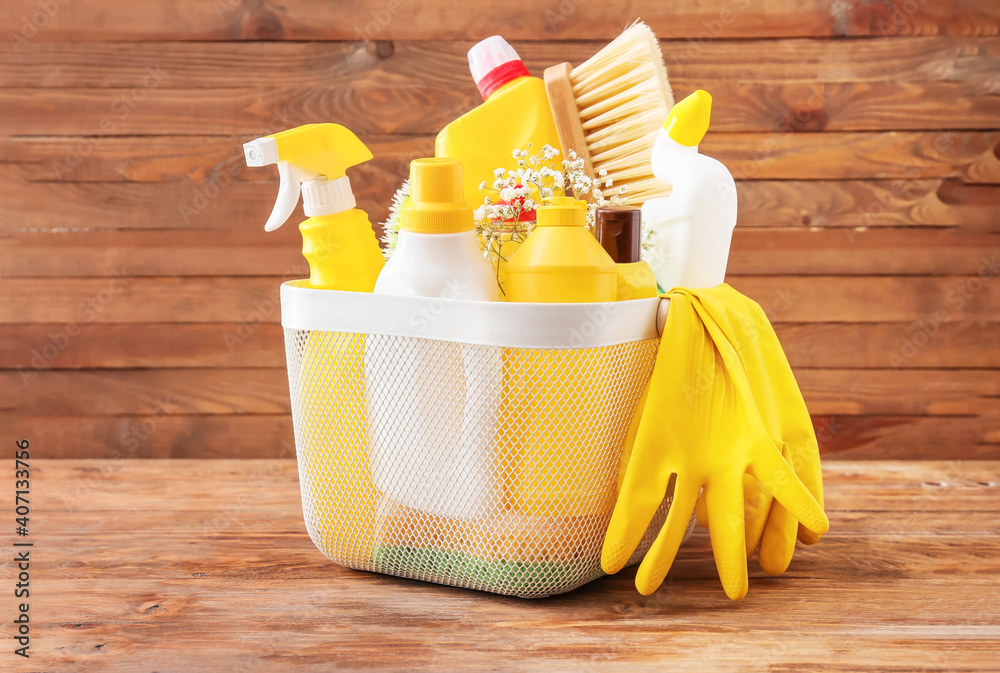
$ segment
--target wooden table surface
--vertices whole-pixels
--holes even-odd
[[[1000,667],[1000,462],[829,462],[825,469],[831,531],[818,546],[799,549],[788,573],[779,579],[765,577],[753,560],[750,593],[742,603],[728,602],[717,580],[705,532],[700,529],[682,549],[668,583],[650,598],[637,595],[628,570],[557,598],[529,601],[347,570],[330,564],[313,546],[303,528],[294,462],[237,460],[33,461],[31,530],[31,659],[13,655],[13,530],[8,535],[0,569],[2,671],[255,672],[395,669],[578,671],[696,670],[911,671],[997,671]]]

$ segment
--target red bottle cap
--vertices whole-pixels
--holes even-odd
[[[478,42],[468,53],[468,57],[471,73],[484,100],[488,98],[493,92],[509,82],[519,78],[529,76],[529,72],[515,50],[499,34]]]

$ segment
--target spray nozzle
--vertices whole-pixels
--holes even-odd
[[[280,183],[277,199],[265,226],[265,231],[272,231],[280,227],[294,211],[301,190],[306,215],[310,217],[333,214],[354,208],[356,204],[346,173],[347,168],[370,160],[373,155],[354,133],[341,125],[330,123],[306,125],[244,143],[245,158],[248,166],[255,167],[278,164]]]

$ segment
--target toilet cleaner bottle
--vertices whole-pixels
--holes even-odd
[[[699,153],[698,146],[709,127],[712,99],[706,90],[698,90],[674,106],[668,116],[654,143],[651,162],[653,173],[660,180],[672,185],[671,196],[647,200],[642,207],[642,217],[651,230],[651,246],[647,258],[661,287],[667,292],[675,287],[698,288],[715,287],[724,281],[732,235],[737,219],[737,195],[734,179],[726,167],[715,159]]]

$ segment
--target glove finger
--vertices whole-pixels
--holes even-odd
[[[698,418],[699,407],[703,402],[682,393],[678,384],[684,367],[695,368],[715,351],[704,342],[702,325],[691,317],[695,313],[685,298],[679,297],[671,302],[650,380],[645,405],[638,424],[632,451],[602,548],[602,569],[607,573],[617,572],[627,563],[664,498],[672,475],[684,473],[681,467],[685,458],[685,444],[690,441],[691,417]],[[687,513],[689,517],[695,504],[692,497]]]
[[[679,547],[687,531],[700,488],[697,484],[687,484],[681,475],[676,475],[673,496],[665,522],[642,562],[636,574],[635,583],[637,590],[643,595],[648,595],[654,592],[662,583],[672,565]]]
[[[795,471],[822,508],[824,503],[823,483],[819,451],[814,433],[809,435],[808,443],[798,445],[798,450],[790,450],[791,454],[795,460]],[[798,538],[805,544],[809,545],[818,542],[821,535],[810,530],[801,524],[798,529]]]
[[[637,547],[665,496],[671,476],[678,471],[667,464],[659,463],[652,470],[644,461],[634,459],[640,455],[638,446],[624,478],[622,488],[615,506],[606,534],[602,550],[601,562],[603,571],[608,574],[614,574],[623,568]]]
[[[696,503],[695,511],[697,519],[697,523],[702,527],[708,528],[708,516],[703,493],[698,499]]]
[[[800,526],[797,520],[778,502],[774,502],[771,507],[761,541],[759,555],[759,562],[762,569],[771,576],[777,576],[783,574],[790,564],[794,551],[797,532]],[[792,468],[796,469],[797,465],[786,445],[783,450],[782,455]]]
[[[761,484],[776,499],[802,524],[810,530],[819,534],[825,533],[829,528],[829,521],[823,509],[773,445],[754,450],[748,470]]]
[[[761,540],[759,554],[759,563],[761,567],[768,575],[775,576],[783,574],[790,564],[794,551],[799,523],[779,502],[774,502]]]
[[[743,474],[744,498],[744,514],[746,530],[746,550],[748,559],[756,551],[762,537],[772,504],[773,498],[751,474]]]
[[[820,533],[815,533],[807,528],[803,524],[798,524],[798,537],[802,542],[802,544],[816,544],[823,535]],[[815,490],[810,484],[809,480],[803,479],[803,482],[812,494],[821,507],[823,506],[823,478],[821,476],[811,482],[817,486]],[[817,457],[816,464],[816,471],[819,472],[819,460]],[[797,468],[795,469],[796,474],[802,472]]]
[[[632,454],[643,412],[645,410],[650,388],[648,381],[642,392],[638,401],[627,431],[619,461],[618,473],[616,479],[616,487],[617,493],[621,491],[628,465],[631,459]]]
[[[744,598],[748,589],[747,555],[745,544],[745,530],[743,510],[744,500],[742,475],[733,479],[720,482],[714,482],[706,486],[705,495],[709,518],[709,531],[716,564],[723,587],[730,599],[738,601]]]
[[[813,545],[820,541],[823,534],[815,533],[803,525],[799,523],[797,537],[804,545]]]

